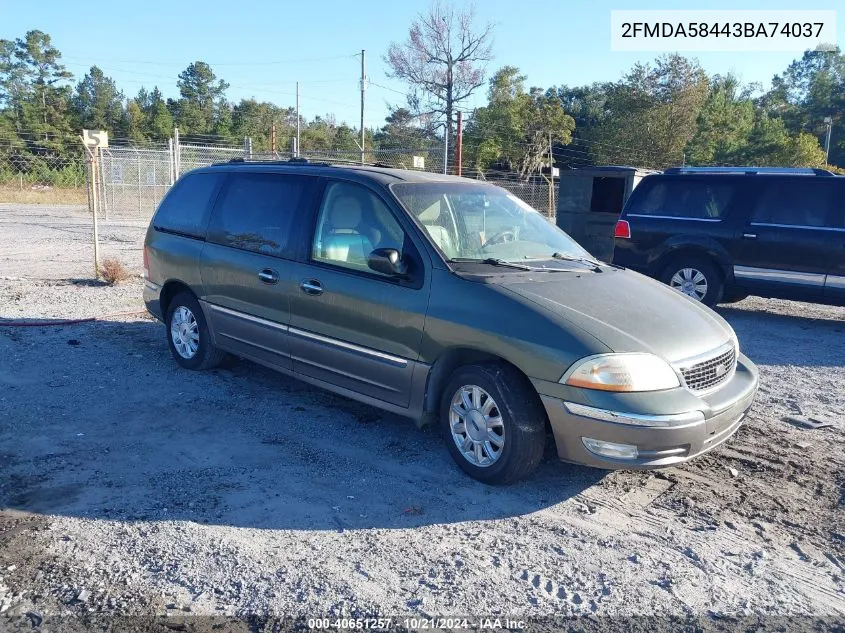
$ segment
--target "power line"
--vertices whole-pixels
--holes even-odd
[[[283,60],[261,61],[237,62],[223,62],[217,61],[211,62],[205,61],[210,66],[253,66],[276,65],[310,63],[352,58],[361,54],[356,52],[355,54],[310,58]],[[163,66],[180,66],[183,62],[166,62],[142,60],[124,60],[113,59],[114,62],[121,63]],[[62,59],[86,60],[86,58],[71,56],[63,56]],[[81,65],[98,65],[95,63],[93,64],[87,63]]]

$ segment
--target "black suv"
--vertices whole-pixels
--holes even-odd
[[[820,169],[746,168],[676,168],[645,177],[632,193],[616,226],[614,263],[645,273],[708,305],[739,300],[751,294],[845,306],[845,178]]]

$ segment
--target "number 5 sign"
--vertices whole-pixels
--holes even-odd
[[[104,131],[84,130],[82,131],[82,139],[85,146],[90,149],[99,148],[104,148],[108,147],[108,131]]]

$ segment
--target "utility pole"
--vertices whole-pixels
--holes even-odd
[[[299,155],[300,139],[300,119],[299,96],[299,83],[297,80],[296,85],[296,135],[295,156],[298,157]]]
[[[360,144],[361,152],[360,161],[363,166],[365,159],[365,133],[364,122],[365,100],[366,82],[365,59],[365,50],[362,48],[361,55],[361,96],[360,119],[360,133],[361,137]]]
[[[461,177],[462,173],[462,111],[457,111],[457,123],[455,147],[455,156],[456,174]]]
[[[827,128],[826,132],[825,143],[825,148],[826,164],[829,164],[829,153],[831,137],[832,125],[832,116],[828,116],[824,118],[824,122]]]
[[[270,146],[271,152],[275,159],[276,147],[276,126],[275,122],[272,122],[271,127],[270,142],[271,148]]]

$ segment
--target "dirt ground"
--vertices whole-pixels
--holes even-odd
[[[736,329],[743,350],[761,369],[761,391],[744,426],[729,443],[684,466],[650,473],[597,471],[558,463],[550,451],[536,475],[510,488],[487,487],[466,477],[454,466],[438,435],[409,421],[327,393],[241,360],[206,374],[179,369],[169,356],[163,327],[141,314],[65,326],[59,320],[142,309],[140,279],[112,287],[91,281],[90,224],[80,208],[0,206],[0,630],[68,630],[99,615],[160,616],[177,630],[194,630],[204,616],[251,618],[248,630],[261,630],[273,616],[483,616],[487,617],[596,616],[598,623],[625,620],[648,631],[669,616],[732,628],[742,617],[772,631],[793,616],[789,629],[843,630],[845,615],[845,309],[754,298],[718,309]],[[101,226],[104,256],[116,256],[140,274],[144,222]],[[827,424],[819,429],[800,425],[811,417]],[[24,319],[35,327],[9,326]]]

